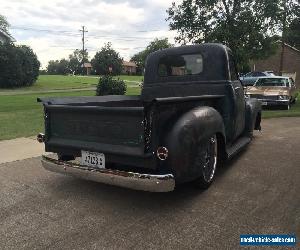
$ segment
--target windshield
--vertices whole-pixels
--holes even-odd
[[[261,78],[256,81],[255,86],[259,86],[276,87],[284,87],[288,86],[288,79],[282,78]]]
[[[250,72],[246,74],[245,73],[244,77],[259,77],[267,75],[261,72]]]

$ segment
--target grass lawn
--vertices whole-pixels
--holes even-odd
[[[44,132],[43,117],[43,109],[41,104],[36,101],[37,97],[54,96],[94,96],[96,91],[80,91],[78,92],[74,92],[39,94],[33,94],[11,95],[0,96],[0,140],[13,139],[13,138],[33,136],[40,132]],[[133,88],[129,87],[126,95],[138,95],[140,92],[140,88]]]
[[[268,118],[285,117],[300,117],[300,100],[298,100],[295,104],[291,106],[290,110],[263,110],[262,115],[263,118]]]
[[[41,103],[36,102],[37,97],[49,96],[49,94],[30,94],[26,95],[18,95],[0,96],[0,140],[10,139],[20,137],[32,136],[44,130],[43,127],[43,109]],[[50,96],[65,96],[94,95],[94,91],[84,91],[82,92],[60,93],[51,93]]]
[[[121,76],[116,76],[119,78],[125,81],[130,81],[141,82],[143,80],[143,76],[137,76],[123,75],[119,75]]]
[[[95,76],[74,76],[52,75],[40,75],[37,81],[33,86],[20,88],[16,89],[0,89],[0,92],[11,92],[38,91],[56,90],[69,89],[74,89],[89,88],[94,87],[97,85],[99,77]],[[141,82],[143,78],[142,76],[132,76],[122,75],[117,77],[127,82],[128,86],[138,85],[134,82]]]

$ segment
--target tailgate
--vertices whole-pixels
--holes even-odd
[[[44,104],[45,108],[46,151],[56,152],[55,148],[62,148],[71,149],[79,154],[81,150],[86,150],[106,153],[110,153],[124,155],[138,155],[142,156],[144,153],[144,128],[143,124],[144,116],[144,107],[110,107],[96,106],[52,105]]]

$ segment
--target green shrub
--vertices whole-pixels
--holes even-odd
[[[38,61],[37,57],[29,46],[16,46],[12,44],[5,44],[0,46],[0,88],[13,88],[32,85],[37,80],[39,73],[40,62]]]
[[[110,95],[124,95],[126,92],[127,87],[124,81],[119,79],[113,79],[113,77],[109,75],[105,75],[105,76],[100,77],[99,82],[97,86],[96,93],[97,96]]]

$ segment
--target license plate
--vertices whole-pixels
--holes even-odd
[[[267,102],[262,102],[262,105],[266,106],[267,104]]]
[[[85,151],[81,151],[81,164],[84,165],[92,167],[101,168],[105,168],[105,156],[103,153],[91,152]]]

